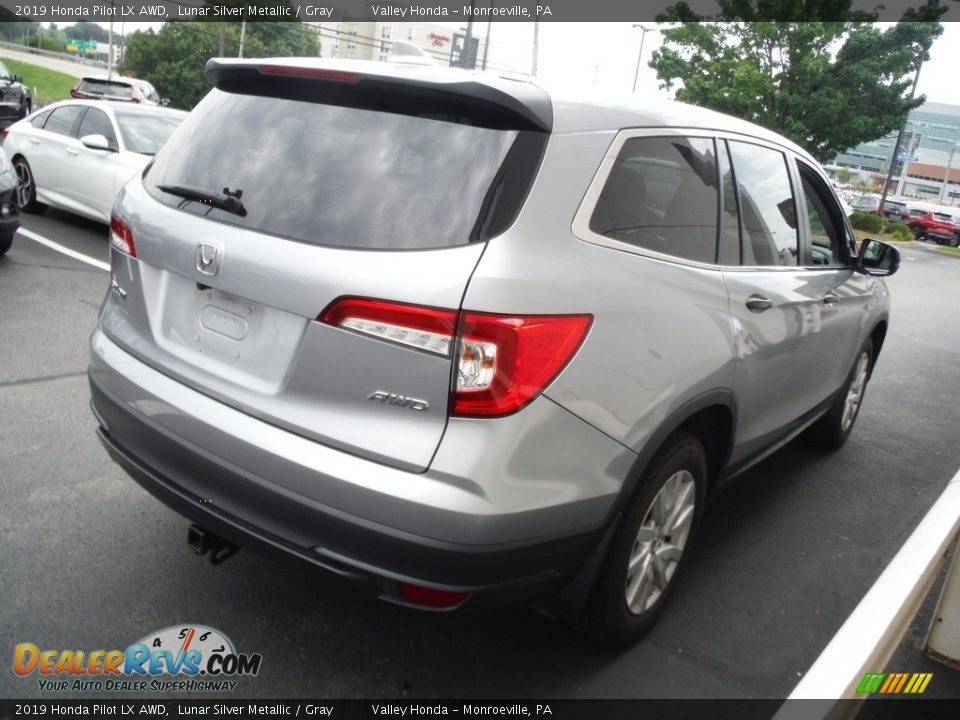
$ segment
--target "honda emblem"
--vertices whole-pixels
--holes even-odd
[[[206,275],[213,276],[217,274],[219,269],[221,256],[220,249],[216,246],[204,243],[197,244],[196,255],[196,269],[201,273]]]

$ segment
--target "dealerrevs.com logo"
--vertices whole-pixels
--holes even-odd
[[[221,631],[202,625],[183,625],[169,627],[151,634],[122,650],[71,650],[41,649],[34,643],[18,643],[14,649],[13,672],[24,679],[35,674],[41,691],[151,692],[166,691],[233,691],[239,682],[234,678],[258,675],[262,658],[258,653],[249,654],[237,653],[233,643]]]

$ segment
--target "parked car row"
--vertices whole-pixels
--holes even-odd
[[[931,240],[943,245],[960,246],[960,226],[958,222],[959,208],[954,212],[948,212],[948,208],[888,198],[884,203],[883,209],[880,205],[880,197],[875,195],[863,195],[850,198],[849,205],[855,211],[881,215],[892,221],[907,225],[918,240]]]

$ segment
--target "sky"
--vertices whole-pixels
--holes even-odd
[[[632,91],[642,31],[629,23],[540,23],[538,76],[549,82],[568,82],[575,85],[592,85],[605,90]],[[917,93],[927,95],[927,101],[960,105],[960,84],[957,80],[957,71],[960,66],[960,22],[944,22],[944,32],[935,42],[931,50],[931,59],[922,66]],[[531,64],[532,23],[494,23],[491,35],[491,61],[529,72]],[[641,94],[660,94],[655,71],[647,66],[653,51],[661,45],[660,32],[654,31],[645,33],[643,57],[637,81],[637,92]],[[482,36],[486,28],[482,23],[478,29]],[[656,28],[656,23],[643,23],[647,27]]]
[[[594,86],[601,90],[630,92],[633,87],[642,32],[631,23],[578,23],[544,22],[539,25],[538,77],[551,84],[560,83],[586,87]],[[955,79],[960,65],[960,22],[945,22],[943,34],[935,42],[931,50],[931,59],[923,65],[917,93],[926,95],[928,101],[960,105],[960,83]],[[491,46],[489,60],[491,67],[529,73],[532,65],[533,23],[494,22],[491,31]],[[645,34],[642,61],[637,79],[637,93],[648,95],[661,94],[654,70],[647,66],[653,51],[661,45],[660,32],[655,29]],[[126,23],[125,32],[131,32],[131,26],[158,27],[161,23]],[[486,34],[486,23],[476,23],[473,32],[483,38]],[[657,28],[656,23],[644,23],[644,27]]]

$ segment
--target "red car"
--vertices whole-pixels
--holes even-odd
[[[945,213],[938,213],[917,209],[910,209],[906,221],[918,240],[933,239],[939,244],[948,244],[955,247],[960,243],[957,226],[952,216]]]

